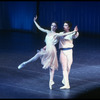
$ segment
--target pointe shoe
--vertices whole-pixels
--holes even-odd
[[[59,88],[61,89],[70,89],[70,86],[65,86],[65,85],[61,87]]]
[[[49,85],[50,91],[52,88],[53,83],[54,85],[54,81],[49,81]]]
[[[23,68],[25,64],[26,63],[23,63],[19,65],[18,68],[19,69]]]

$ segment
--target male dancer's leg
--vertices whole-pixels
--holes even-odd
[[[63,77],[62,84],[63,82],[64,86],[60,87],[60,89],[69,89],[70,88],[68,74],[68,69],[67,71],[68,64],[68,60],[67,55],[64,54],[62,50],[60,53],[60,60],[62,67],[63,73]]]

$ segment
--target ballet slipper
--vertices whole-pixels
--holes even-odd
[[[60,89],[70,89],[70,86],[69,86],[63,85],[65,86],[60,87]]]
[[[25,62],[24,62],[18,66],[18,69],[20,69],[24,67],[25,66]]]

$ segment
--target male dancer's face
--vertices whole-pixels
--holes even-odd
[[[70,26],[66,23],[65,22],[63,27],[65,32],[69,32],[70,27],[68,27]]]

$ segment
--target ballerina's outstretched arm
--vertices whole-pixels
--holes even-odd
[[[37,16],[33,18],[35,19],[33,20],[36,26],[39,30],[43,32],[48,33],[49,30],[43,28],[39,26],[39,24],[35,21],[37,20]]]
[[[64,32],[57,33],[57,35],[58,37],[70,35],[75,35],[78,31],[77,25],[74,29],[74,31],[63,33]]]

